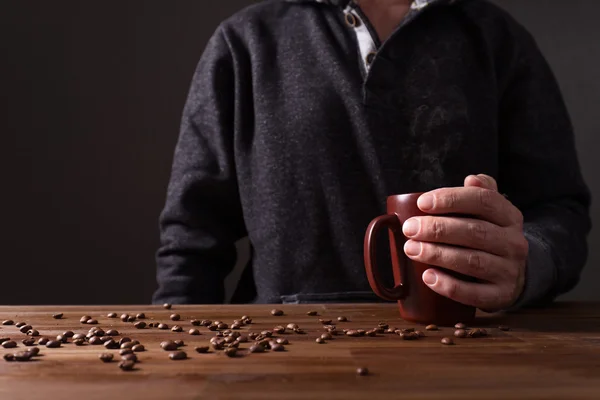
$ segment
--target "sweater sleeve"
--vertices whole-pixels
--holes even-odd
[[[502,96],[500,111],[500,140],[501,144],[499,186],[522,212],[524,216],[524,234],[529,244],[529,254],[526,269],[525,290],[512,308],[548,304],[557,296],[571,290],[577,283],[587,258],[587,235],[592,227],[589,215],[590,193],[582,177],[576,150],[572,125],[557,82],[547,62],[530,34],[521,28],[518,37],[512,71]]]
[[[153,297],[153,304],[168,302],[178,304],[188,303],[205,304],[223,303],[224,299],[224,279],[233,268],[236,261],[235,241],[246,235],[242,214],[234,160],[233,142],[235,114],[235,83],[233,58],[223,34],[219,28],[209,41],[196,69],[184,109],[165,205],[159,219],[161,245],[156,254],[158,287]]]

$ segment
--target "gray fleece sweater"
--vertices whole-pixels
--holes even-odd
[[[371,57],[369,70],[365,69],[354,30],[350,28],[343,13],[348,1],[272,0],[249,7],[223,22],[210,40],[195,72],[184,113],[165,205],[160,218],[161,246],[157,253],[158,288],[152,300],[156,303],[223,303],[224,279],[236,263],[235,241],[248,235],[253,256],[243,276],[233,302],[276,303],[280,302],[374,301],[363,266],[363,236],[371,219],[385,212],[385,196],[461,185],[468,174],[486,173],[497,179],[500,189],[525,214],[525,234],[530,246],[525,290],[517,306],[547,302],[576,285],[587,257],[586,236],[591,227],[588,212],[591,197],[580,172],[571,123],[555,78],[531,35],[503,11],[485,0],[432,1],[425,7],[416,7],[385,43],[374,40],[377,50]]]

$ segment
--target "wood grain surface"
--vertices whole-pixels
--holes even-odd
[[[91,326],[79,323],[80,317],[86,314],[98,319],[98,327],[116,329],[124,336],[139,340],[148,350],[138,354],[140,361],[134,371],[124,372],[118,368],[118,350],[107,350],[102,346],[85,345],[78,347],[69,342],[56,350],[40,346],[40,356],[29,362],[7,362],[0,358],[0,399],[182,399],[405,399],[510,399],[600,399],[600,318],[599,303],[559,303],[550,308],[507,315],[481,314],[471,326],[487,328],[489,337],[457,339],[452,347],[439,343],[443,336],[452,336],[454,329],[448,328],[426,332],[426,337],[413,341],[407,341],[394,334],[383,334],[376,337],[355,337],[337,336],[323,345],[314,341],[324,330],[318,318],[334,319],[339,329],[372,329],[382,320],[397,328],[425,328],[400,319],[395,305],[386,304],[316,305],[279,305],[286,315],[278,317],[270,315],[271,305],[224,306],[174,306],[170,311],[156,306],[59,307],[0,306],[0,320],[9,319],[30,324],[45,337],[53,337],[67,330],[86,334]],[[207,345],[215,333],[202,326],[200,336],[189,336],[190,318],[220,320],[229,324],[243,315],[251,316],[253,323],[242,328],[241,332],[257,332],[296,322],[307,334],[283,334],[290,342],[285,352],[248,353],[231,359],[219,351],[201,355],[194,351],[194,346]],[[118,319],[107,319],[108,312],[146,314],[146,321],[182,325],[185,332],[177,333],[150,328],[140,330]],[[169,339],[183,339],[189,359],[173,362],[158,343]],[[0,326],[0,336],[16,340],[19,345],[16,349],[0,349],[3,354],[25,349],[21,342],[26,336],[13,326]],[[115,362],[103,363],[97,357],[102,352],[115,353]],[[357,376],[356,367],[368,367],[369,376]],[[182,320],[175,323],[168,318],[173,313],[181,314]],[[512,327],[508,333],[497,329],[500,324]],[[52,313],[64,312],[63,319],[52,319]],[[308,310],[317,310],[320,316],[306,316]],[[338,316],[347,316],[348,322],[336,322]],[[244,343],[240,348],[247,349],[250,343]]]

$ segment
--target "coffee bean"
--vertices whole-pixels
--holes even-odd
[[[280,352],[285,351],[285,347],[281,344],[277,343],[275,343],[270,346],[271,347],[271,351],[278,352]]]
[[[39,331],[35,329],[30,329],[32,330],[27,331],[27,335],[32,336],[39,336]]]
[[[123,337],[118,341],[119,345],[121,345],[128,342],[131,342],[131,339],[128,337]]]
[[[272,337],[272,332],[267,330],[263,331],[260,333],[264,336],[268,337]]]
[[[431,324],[425,327],[427,328],[424,328],[428,331],[437,331],[438,329],[437,325]]]
[[[346,333],[346,335],[352,337],[356,337],[360,336],[360,333],[356,330],[348,330]]]
[[[109,340],[103,343],[104,347],[108,349],[117,349],[120,347],[118,343],[116,342],[111,338]]]
[[[92,318],[93,319],[88,319],[86,322],[86,324],[98,324],[98,321],[97,320]]]
[[[248,337],[245,335],[242,335],[238,336],[236,340],[241,343],[245,343],[249,341]]]
[[[85,339],[86,336],[84,334],[76,333],[78,334],[74,334],[72,337],[73,340],[81,339]],[[65,336],[64,333],[63,336]]]
[[[119,363],[119,368],[124,371],[129,371],[133,370],[135,366],[135,362],[128,360],[124,360]]]
[[[69,338],[73,338],[74,336],[74,332],[69,330],[64,332],[63,332],[62,336]]]
[[[223,332],[215,332],[215,336],[218,337],[223,337],[225,336]]]
[[[453,345],[454,343],[454,341],[449,337],[445,337],[441,339],[441,343],[445,345]]]
[[[228,329],[228,324],[224,323],[219,323],[217,327],[221,330]]]
[[[196,319],[192,319],[190,322],[192,326],[201,326],[201,321]]]
[[[282,310],[278,309],[274,309],[272,310],[271,311],[271,315],[276,316],[283,316],[284,314],[284,312]]]
[[[288,339],[284,338],[277,338],[276,341],[277,344],[286,345],[290,344],[289,343]]]
[[[68,342],[68,338],[62,335],[57,335],[56,340],[63,342],[61,343],[66,343]]]
[[[183,360],[187,358],[187,354],[185,352],[181,351],[176,351],[169,354],[169,358],[172,360]]]
[[[122,349],[130,349],[137,344],[133,343],[135,342],[129,341],[131,342],[126,342],[119,345],[119,348]]]
[[[168,303],[164,303],[163,306],[164,309],[171,309],[172,307],[172,305]]]
[[[31,325],[24,325],[20,327],[19,330],[22,333],[27,333],[28,331],[33,329]]]
[[[341,316],[337,317],[337,320],[340,322],[346,322],[347,320],[348,319],[344,316]]]
[[[50,340],[46,343],[46,347],[49,348],[57,348],[61,347],[62,343],[61,341],[57,340]]]
[[[273,328],[273,332],[277,334],[281,334],[285,333],[286,328],[282,326],[277,326]]]
[[[466,325],[463,323],[458,323],[454,325],[455,329],[466,329]]]
[[[373,337],[377,336],[377,331],[373,329],[374,330],[370,330],[366,332],[366,336]]]
[[[35,344],[35,339],[33,338],[26,338],[28,339],[23,339],[22,342],[25,346],[34,346]]]
[[[12,320],[4,320],[2,323],[2,325],[13,325],[14,323],[14,321]]]
[[[404,333],[400,331],[398,331],[398,335],[404,340],[417,340],[419,337],[419,335],[413,332],[408,332]]]
[[[397,329],[395,328],[389,328],[385,329],[384,333],[388,334],[392,333],[396,333]]]
[[[488,334],[487,330],[483,328],[481,328],[480,331],[480,336],[487,336]]]
[[[97,328],[92,331],[93,332],[95,336],[99,336],[100,337],[105,335],[104,329],[103,331],[101,328]]]
[[[389,328],[389,327],[388,323],[384,322],[379,322],[378,325],[378,327],[385,329]]]
[[[368,368],[364,367],[359,367],[361,368],[357,368],[356,373],[360,376],[365,376],[369,374],[369,372]]]
[[[121,349],[119,350],[119,354],[122,356],[128,354],[132,354],[133,352],[134,351],[130,348],[124,348],[126,349]]]
[[[320,344],[324,344],[327,342],[322,338],[320,337],[315,340],[316,342],[316,343]]]
[[[136,316],[137,319],[144,319],[146,318],[145,313],[138,313]]]
[[[208,325],[208,329],[211,331],[216,331],[218,329],[218,325],[212,324],[209,327]]]
[[[131,315],[127,318],[127,322],[133,323],[132,322],[136,321],[136,317],[132,315]]]
[[[375,333],[381,334],[385,333],[385,329],[381,327],[378,327],[374,329],[377,332]]]
[[[30,360],[33,355],[33,354],[28,351],[21,351],[13,354],[14,360],[15,361],[23,362],[30,361]]]
[[[201,321],[200,324],[202,326],[208,327],[209,326],[212,324],[212,321],[205,319]]]
[[[174,343],[179,347],[185,346],[184,345],[184,341],[179,339],[178,340],[174,340]]]
[[[208,353],[209,351],[209,347],[207,346],[199,346],[194,348],[197,353]]]
[[[474,329],[472,329],[467,332],[467,336],[471,338],[476,338],[482,336],[481,333],[480,329],[476,328]]]
[[[183,330],[182,326],[176,325],[171,328],[171,331],[176,332],[182,332]]]
[[[146,327],[146,323],[143,321],[139,321],[134,324],[134,327],[138,329],[144,329]]]
[[[165,341],[161,343],[161,346],[163,350],[168,351],[177,350],[178,347],[177,344],[172,341]]]
[[[74,339],[73,342],[76,346],[81,346],[85,344],[85,340],[83,339]]]
[[[123,355],[121,357],[122,360],[137,362],[138,362],[138,358],[137,355],[133,354],[134,353],[131,353]]]
[[[463,329],[458,329],[454,331],[454,336],[460,338],[465,338],[467,335],[467,331]]]
[[[231,343],[225,345],[226,348],[234,348],[232,347],[238,348],[240,344],[238,341],[235,341]]]
[[[257,344],[253,344],[255,345],[250,346],[249,351],[251,353],[262,353],[266,350],[265,349],[262,345]]]
[[[235,339],[237,338],[227,336],[224,340],[225,343],[230,344],[228,343],[232,343],[237,340]]]
[[[164,330],[169,329],[168,325],[163,323],[161,323],[158,325],[158,329]]]
[[[403,328],[405,329],[400,329],[401,332],[406,333],[410,333],[415,331],[415,328]]]
[[[100,345],[103,343],[101,339],[101,337],[95,336],[91,336],[93,337],[89,338],[88,343],[91,345]]]
[[[214,350],[222,350],[224,347],[225,343],[223,342],[216,342],[211,344]]]
[[[110,353],[103,353],[99,355],[99,359],[104,362],[107,363],[112,361],[114,357],[114,355]]]
[[[419,330],[416,330],[415,333],[416,334],[420,337],[424,337],[426,336],[425,333]]]
[[[305,331],[303,329],[299,328],[295,329],[294,328],[294,332],[297,334],[305,334]]]
[[[499,330],[504,331],[510,331],[510,327],[504,325],[500,325],[498,328]]]
[[[259,335],[258,333],[254,332],[249,332],[248,334],[248,338],[251,340],[256,340],[256,339]]]
[[[329,333],[325,333],[321,335],[321,339],[326,340],[332,340],[333,338],[333,336]]]
[[[17,347],[17,343],[16,342],[12,340],[10,340],[2,342],[2,347],[7,348],[13,348]]]
[[[328,325],[332,323],[332,320],[330,319],[321,319],[320,317],[319,322],[322,323],[324,325]]]
[[[57,314],[53,314],[52,317],[55,319],[61,319],[63,317],[63,313],[55,313]]]
[[[46,345],[49,341],[49,339],[45,337],[38,339],[38,344],[41,345]]]
[[[33,347],[26,350],[33,356],[37,356],[39,354],[40,350],[38,347]]]
[[[231,347],[224,350],[225,355],[232,358],[236,356],[237,352],[237,348],[233,347]]]
[[[120,318],[122,321],[123,322],[127,322],[129,317],[129,314],[122,314],[120,317]]]
[[[80,319],[80,323],[84,324],[87,323],[88,320],[92,318],[89,316],[82,316]]]
[[[234,324],[231,325],[231,329],[241,329],[241,327],[242,325],[234,323]]]
[[[117,314],[113,312],[107,314],[107,318],[116,318],[117,316]]]
[[[26,325],[26,323],[24,322],[18,322],[15,324],[16,328],[21,328],[21,327]]]

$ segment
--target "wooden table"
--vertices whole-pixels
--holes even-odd
[[[339,329],[369,329],[384,321],[397,328],[419,327],[401,320],[394,305],[368,304],[279,306],[286,314],[280,317],[270,316],[271,305],[225,306],[174,306],[170,311],[156,306],[64,307],[0,307],[0,320],[24,321],[40,331],[42,336],[53,337],[67,330],[85,334],[91,326],[79,323],[80,316],[88,314],[99,320],[99,327],[117,329],[120,333],[142,342],[148,350],[139,354],[140,361],[135,371],[125,372],[117,368],[118,361],[104,364],[97,358],[101,352],[113,352],[119,359],[118,350],[105,350],[103,346],[65,344],[60,348],[51,350],[41,345],[41,356],[31,362],[6,362],[0,358],[0,399],[179,399],[397,399],[496,399],[515,398],[572,399],[577,398],[600,399],[600,304],[560,303],[551,308],[508,315],[480,315],[472,326],[487,328],[490,335],[484,338],[455,339],[456,345],[447,347],[439,342],[443,336],[452,336],[454,329],[444,328],[416,341],[407,341],[394,334],[386,334],[375,337],[353,337],[339,336],[325,344],[317,344],[314,339],[324,331],[318,318],[335,319],[346,315],[348,322],[337,322]],[[248,314],[254,321],[240,330],[258,332],[291,322],[299,324],[307,334],[284,334],[290,342],[283,353],[270,352],[229,358],[222,353],[199,354],[194,351],[195,346],[207,344],[214,333],[201,326],[202,336],[192,336],[187,333],[191,318],[219,320],[229,323]],[[178,333],[150,328],[140,330],[118,319],[107,319],[107,312],[145,314],[147,323],[157,321],[184,326],[184,333]],[[183,339],[189,360],[172,361],[158,343],[169,339]],[[0,326],[0,336],[17,339],[18,349],[0,349],[3,354],[26,348],[20,341],[26,337],[14,326]],[[369,376],[357,376],[356,369],[363,366],[370,370]],[[183,319],[176,323],[168,319],[171,313],[179,313]],[[510,326],[512,331],[504,332],[496,328],[501,324]],[[52,319],[52,313],[64,312],[63,319]],[[306,316],[309,310],[318,310],[319,317]]]

